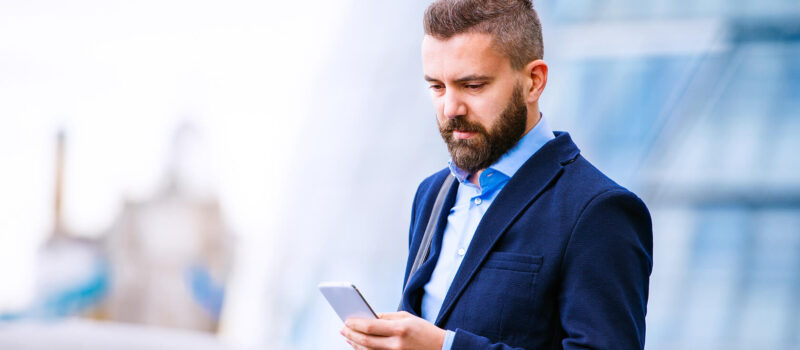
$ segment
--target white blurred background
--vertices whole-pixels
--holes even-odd
[[[120,1],[0,1],[0,349],[189,348],[348,349],[337,332],[341,324],[315,288],[321,280],[353,281],[378,311],[393,311],[400,297],[411,201],[419,180],[446,165],[447,154],[436,130],[419,59],[422,14],[429,1]],[[790,0],[748,1],[660,1],[535,2],[544,26],[546,59],[552,68],[541,108],[553,127],[571,132],[586,156],[611,177],[641,195],[654,213],[655,259],[648,319],[648,349],[701,349],[800,348],[800,158],[795,154],[800,138],[800,4]]]

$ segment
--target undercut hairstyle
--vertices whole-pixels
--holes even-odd
[[[532,61],[543,58],[543,44],[541,26],[539,19],[531,0],[436,0],[426,9],[423,22],[425,34],[441,40],[445,40],[462,33],[479,33],[490,34],[493,38],[493,45],[499,52],[506,55],[509,59],[513,69],[519,70]]]

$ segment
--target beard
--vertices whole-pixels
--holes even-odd
[[[521,86],[517,84],[506,107],[493,124],[490,131],[480,124],[467,121],[465,116],[458,116],[448,120],[439,126],[440,133],[446,144],[454,164],[459,168],[472,174],[479,170],[486,169],[497,161],[521,139],[525,130],[527,119],[527,107],[523,99]],[[453,131],[473,132],[475,133],[470,139],[457,139],[453,137]]]

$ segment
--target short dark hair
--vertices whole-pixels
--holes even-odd
[[[457,34],[466,33],[484,33],[492,36],[496,48],[508,57],[514,69],[520,69],[530,62],[543,57],[543,44],[541,26],[538,16],[533,7],[531,0],[435,0],[426,10],[423,21],[425,34],[438,39],[447,39]]]

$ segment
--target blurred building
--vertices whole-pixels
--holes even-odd
[[[73,233],[63,221],[64,179],[66,136],[63,131],[58,133],[56,155],[53,230],[38,252],[35,293],[31,306],[21,312],[2,315],[6,319],[54,319],[79,316],[103,320],[213,332],[217,330],[232,253],[231,236],[223,223],[220,206],[209,179],[208,158],[199,130],[186,123],[176,130],[168,156],[160,190],[148,200],[125,199],[114,225],[96,239]]]
[[[162,189],[150,199],[140,201],[126,200],[114,226],[105,238],[105,251],[109,260],[110,286],[108,298],[103,302],[102,317],[112,320],[157,326],[215,332],[221,311],[226,277],[230,267],[232,245],[223,223],[219,203],[215,196],[208,192],[208,183],[198,178],[197,162],[204,162],[207,155],[197,153],[198,131],[189,125],[183,125],[176,132]]]
[[[27,310],[15,315],[8,315],[12,318],[32,318],[55,319],[77,315],[92,315],[98,303],[108,295],[108,262],[100,241],[77,236],[66,227],[63,214],[65,155],[67,140],[66,132],[61,128],[57,134],[56,139],[52,227],[44,243],[36,253],[35,285],[33,303]]]

